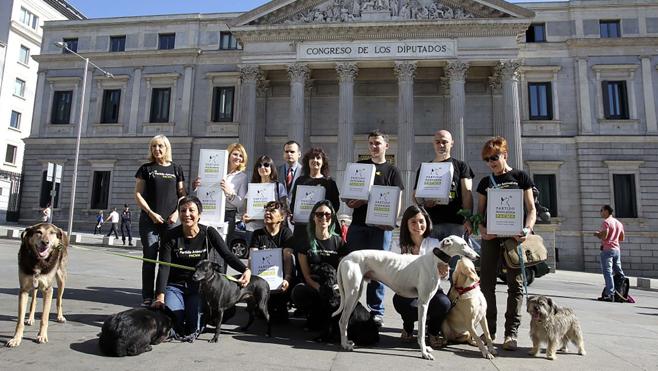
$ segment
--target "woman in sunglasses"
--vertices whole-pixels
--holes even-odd
[[[339,223],[330,201],[324,200],[315,204],[311,212],[307,229],[309,237],[309,245],[300,248],[298,255],[298,263],[302,273],[304,282],[295,286],[292,292],[292,299],[298,309],[306,313],[308,319],[325,318],[330,314],[323,305],[319,292],[320,284],[316,281],[317,277],[312,274],[314,267],[323,263],[327,263],[336,269],[340,259],[347,252],[340,236],[336,231],[335,226]],[[308,320],[310,325],[321,321]]]
[[[295,183],[292,190],[291,205],[291,212],[294,216],[294,209],[297,187],[301,185],[314,186],[322,186],[325,190],[325,199],[330,202],[334,210],[338,210],[340,206],[339,192],[336,184],[329,174],[329,164],[327,155],[322,148],[316,147],[310,149],[304,156],[302,162],[302,174]],[[293,245],[296,250],[309,245],[309,240],[307,230],[307,223],[297,222],[293,234]],[[340,233],[340,227],[337,223],[337,233]]]
[[[514,237],[519,242],[524,241],[527,235],[532,232],[536,219],[536,212],[532,190],[533,182],[527,173],[518,169],[514,169],[507,164],[508,154],[508,148],[506,139],[500,136],[489,139],[485,144],[481,152],[482,158],[487,164],[492,173],[481,180],[477,188],[479,200],[478,205],[478,213],[486,216],[487,202],[487,190],[491,188],[514,189],[522,189],[525,208],[525,222],[522,234]],[[498,267],[502,258],[502,244],[506,239],[493,234],[487,234],[486,221],[478,227],[482,237],[481,262],[481,289],[487,301],[487,318],[489,330],[492,338],[495,338],[497,312],[495,290]],[[511,269],[507,268],[507,277],[508,293],[503,348],[507,350],[516,350],[518,329],[521,321],[521,313],[523,301],[523,283],[522,272],[518,269]]]
[[[287,206],[287,193],[284,184],[279,182],[276,168],[272,159],[266,155],[261,155],[255,162],[250,183],[275,183],[275,200]],[[246,212],[241,219],[247,224],[247,231],[254,231],[264,227],[263,221],[261,220],[252,219]],[[245,210],[247,200],[245,197]]]

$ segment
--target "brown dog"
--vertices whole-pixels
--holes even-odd
[[[37,343],[48,343],[48,322],[52,299],[53,289],[53,282],[57,280],[58,289],[57,304],[57,322],[65,322],[62,310],[62,299],[65,285],[68,239],[66,233],[54,225],[46,222],[26,228],[21,237],[22,241],[18,254],[19,274],[19,282],[20,288],[18,306],[18,317],[14,337],[7,342],[6,347],[18,347],[22,340],[25,324],[32,325],[35,317],[37,288],[43,292],[43,312],[39,332],[36,339]],[[27,322],[25,318],[28,295],[32,291],[32,301]]]

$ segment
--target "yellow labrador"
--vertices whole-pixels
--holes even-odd
[[[43,312],[39,332],[36,339],[37,343],[48,343],[48,322],[52,299],[54,281],[56,280],[58,286],[57,307],[57,322],[65,322],[62,310],[62,299],[65,285],[66,273],[68,237],[61,229],[52,224],[46,223],[41,223],[27,228],[22,234],[22,240],[18,255],[19,275],[19,282],[20,288],[18,306],[18,317],[14,337],[7,342],[6,347],[18,347],[21,343],[25,324],[32,325],[35,317],[37,288],[43,292]],[[32,301],[28,318],[25,322],[25,317],[29,292],[32,292]]]
[[[456,268],[452,276],[453,284],[448,296],[455,305],[448,314],[442,325],[442,332],[448,341],[464,342],[465,341],[478,346],[484,358],[493,359],[496,354],[488,328],[486,316],[487,305],[486,300],[479,287],[480,280],[472,261],[466,257],[462,257],[457,264]],[[476,333],[476,327],[479,323],[485,335],[486,347]]]

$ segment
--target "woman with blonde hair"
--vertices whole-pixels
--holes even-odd
[[[149,162],[142,165],[136,172],[135,201],[142,211],[139,220],[139,231],[143,249],[143,258],[157,259],[160,239],[166,231],[174,227],[178,220],[177,202],[179,198],[187,194],[184,185],[184,175],[181,166],[176,164],[172,160],[171,143],[165,135],[157,135],[149,141]],[[142,293],[143,305],[150,306],[154,296],[155,264],[143,262],[142,271]]]

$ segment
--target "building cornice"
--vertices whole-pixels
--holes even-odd
[[[623,37],[619,38],[574,38],[566,41],[567,47],[575,49],[576,48],[591,48],[614,47],[644,46],[655,47],[658,43],[658,37]]]
[[[185,48],[183,49],[157,50],[142,50],[128,51],[119,53],[103,52],[94,52],[88,53],[82,52],[78,53],[83,56],[97,61],[105,59],[117,60],[118,59],[153,58],[159,59],[166,58],[191,57],[197,58],[202,50],[198,48]],[[31,56],[33,59],[39,63],[70,62],[79,62],[80,58],[72,54],[58,53],[52,54],[43,54]]]

